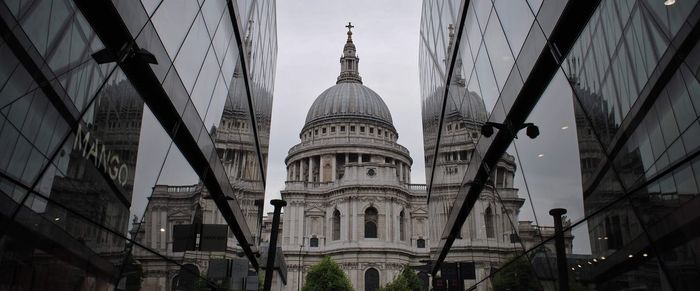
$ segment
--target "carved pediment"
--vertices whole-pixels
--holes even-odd
[[[311,208],[308,208],[305,212],[307,216],[324,216],[325,214],[325,210],[319,206],[317,205],[315,206],[311,206]]]
[[[192,210],[183,208],[177,208],[170,211],[169,210],[168,217],[171,218],[181,218],[185,217],[188,218],[192,216]]]
[[[412,216],[417,217],[422,216],[426,217],[428,216],[428,212],[423,208],[417,208],[411,212]]]

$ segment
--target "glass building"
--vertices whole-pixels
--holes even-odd
[[[57,0],[23,1],[0,1],[0,290],[186,290],[223,283],[200,258],[212,238],[207,235],[207,225],[218,227],[225,249],[218,258],[231,254],[244,260],[242,272],[260,269],[260,230],[277,49],[275,1],[240,0],[236,1],[129,1]],[[165,193],[184,193],[193,200],[173,209],[158,203]],[[180,247],[178,225],[196,225],[197,234],[188,233],[192,246]],[[152,269],[154,260],[166,268]]]
[[[524,244],[518,221],[533,221],[537,226],[554,225],[548,210],[565,207],[564,232],[572,237],[566,265],[571,290],[696,290],[700,276],[699,256],[700,200],[696,200],[700,185],[700,44],[700,6],[697,1],[640,0],[636,1],[436,0],[423,2],[419,55],[428,200],[432,227],[439,235],[430,242],[432,274],[440,272],[446,281],[433,281],[434,290],[460,285],[471,290],[558,290],[556,254],[544,246],[555,238],[554,231],[533,233],[541,243]],[[474,276],[445,275],[446,266],[453,262],[474,263]],[[479,250],[486,248],[503,250],[500,254],[489,256]],[[485,231],[486,243],[473,240]],[[520,200],[522,207],[514,212],[513,204]]]

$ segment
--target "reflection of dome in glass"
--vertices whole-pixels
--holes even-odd
[[[449,94],[445,115],[449,117],[452,116],[458,116],[460,119],[472,121],[478,123],[483,123],[487,121],[487,111],[483,100],[477,93],[470,91],[465,87],[455,85],[449,86]]]
[[[455,62],[455,69],[451,78],[445,111],[446,120],[460,120],[477,125],[485,123],[488,119],[488,112],[482,98],[475,92],[469,90],[466,85],[466,81],[461,74],[463,68],[461,55],[457,54]],[[423,111],[424,124],[429,124],[437,127],[439,122],[441,112],[445,86],[439,86],[424,102]],[[448,55],[452,54],[454,40],[454,28],[452,24],[448,25],[449,32],[449,42],[447,50]]]
[[[454,84],[449,87],[448,97],[445,112],[446,119],[457,119],[478,124],[486,122],[488,118],[488,114],[483,99],[475,92],[469,91],[466,87],[458,84]],[[426,102],[425,107],[426,112],[425,117],[431,119],[435,122],[439,121],[441,111],[443,94],[445,94],[441,86]]]
[[[354,118],[367,119],[383,123],[393,128],[392,118],[388,108],[379,95],[369,88],[359,83],[339,83],[326,90],[318,96],[309,110],[306,119],[306,124],[326,120],[332,118]]]

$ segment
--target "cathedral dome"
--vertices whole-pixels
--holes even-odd
[[[318,96],[309,110],[306,119],[306,125],[334,118],[353,118],[366,119],[382,123],[389,127],[393,128],[392,118],[388,108],[380,96],[374,91],[360,83],[352,82],[343,82],[335,85],[326,90]]]
[[[319,123],[336,119],[358,119],[378,123],[389,128],[394,129],[391,115],[388,108],[380,96],[375,92],[362,84],[362,79],[359,74],[358,68],[359,58],[356,54],[356,48],[352,39],[352,25],[348,24],[347,40],[343,50],[343,54],[340,59],[341,69],[335,85],[322,92],[316,99],[308,111],[304,128],[310,127]]]

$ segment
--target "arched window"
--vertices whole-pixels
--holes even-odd
[[[365,212],[364,219],[365,220],[364,224],[364,228],[365,238],[377,238],[377,232],[378,214],[377,210],[373,207],[369,207]]]
[[[332,229],[332,239],[335,240],[340,240],[340,235],[341,217],[340,212],[336,209],[333,214]]]
[[[420,248],[425,248],[425,240],[423,238],[419,238],[417,241],[417,247]]]
[[[400,213],[399,218],[399,229],[400,233],[399,237],[401,241],[405,241],[406,239],[406,228],[405,215],[403,209]]]
[[[369,268],[365,273],[365,291],[375,291],[379,289],[379,273],[376,269],[372,268]]]
[[[320,240],[316,237],[312,237],[310,240],[310,247],[318,247],[319,241]]]
[[[490,205],[486,210],[484,214],[485,227],[486,231],[487,238],[494,238],[495,236],[494,225],[493,210],[492,212]]]

